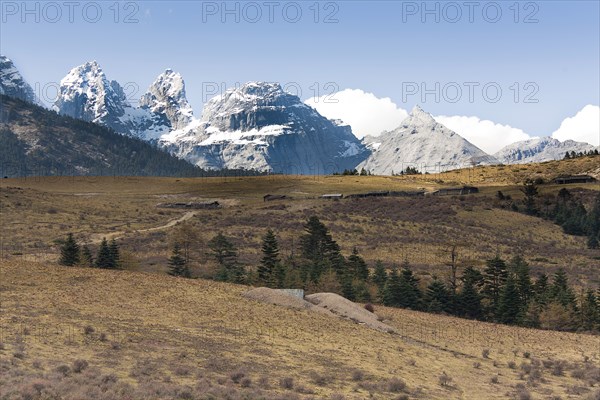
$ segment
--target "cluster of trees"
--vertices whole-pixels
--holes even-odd
[[[424,290],[420,289],[419,281],[406,264],[399,273],[395,270],[388,274],[386,283],[382,287],[382,304],[438,313],[445,313],[463,317],[506,324],[550,329],[600,331],[600,290],[596,291],[590,289],[578,296],[570,286],[564,269],[559,269],[550,280],[546,274],[540,275],[536,280],[532,279],[528,265],[522,256],[517,255],[508,263],[498,255],[486,261],[486,267],[481,271],[473,267],[465,268],[460,278],[460,284],[456,287],[435,278]]]
[[[562,227],[564,232],[568,234],[588,237],[587,244],[589,248],[596,249],[600,247],[600,192],[596,197],[589,211],[586,208],[581,200],[573,195],[568,189],[562,188],[558,193],[554,199],[548,198],[540,199],[537,185],[530,181],[525,183],[522,189],[524,196],[523,204],[525,213],[551,220],[555,223]]]
[[[104,237],[99,247],[95,258],[87,245],[80,246],[74,238],[73,234],[69,233],[61,246],[59,264],[67,266],[80,266],[101,268],[108,269],[118,269],[121,267],[120,262],[120,252],[118,244],[114,238],[109,243]]]
[[[364,176],[371,175],[371,173],[364,168],[362,168],[360,172],[356,169],[351,169],[353,170],[348,169],[344,169],[343,173],[335,172],[334,171],[333,175],[341,175],[346,176],[350,175],[357,176]]]
[[[596,150],[591,150],[584,152],[580,152],[576,153],[575,151],[567,152],[566,153],[564,157],[565,161],[567,159],[573,159],[586,156],[595,156],[600,155],[600,153],[598,149],[594,149]]]
[[[519,254],[507,262],[498,255],[486,261],[486,266],[481,270],[471,266],[465,268],[459,276],[456,250],[452,250],[450,279],[446,282],[436,277],[426,285],[416,276],[407,261],[399,267],[388,269],[378,260],[371,269],[355,248],[349,256],[345,257],[327,228],[317,217],[313,216],[305,224],[297,256],[281,258],[277,236],[272,230],[268,230],[262,240],[260,262],[255,271],[247,271],[237,262],[237,251],[231,241],[221,233],[209,242],[213,256],[220,267],[214,279],[238,283],[246,283],[274,288],[303,288],[309,291],[326,291],[335,292],[353,301],[379,303],[390,306],[508,324],[548,329],[600,331],[600,289],[596,292],[590,289],[577,295],[569,283],[564,269],[560,269],[551,277],[543,274],[533,280],[528,263]]]

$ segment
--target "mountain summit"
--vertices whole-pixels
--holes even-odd
[[[395,173],[399,173],[410,166],[422,172],[434,172],[478,165],[496,164],[500,162],[459,135],[436,121],[433,116],[422,109],[417,105],[412,110],[408,117],[402,121],[399,127],[391,131],[382,133],[379,137],[370,137],[366,143],[373,151],[370,157],[358,166],[359,169],[364,168],[375,174],[389,175]]]
[[[493,155],[504,164],[521,164],[535,162],[540,162],[563,159],[566,153],[574,151],[575,153],[592,151],[598,148],[590,144],[571,140],[567,140],[563,142],[551,137],[541,137],[513,143],[504,147]]]
[[[32,88],[24,79],[12,61],[8,58],[6,56],[0,55],[0,93],[12,97],[17,98],[30,103],[39,104],[39,100],[36,97]]]
[[[278,83],[258,82],[249,82],[238,88],[233,88],[210,100],[205,106],[199,126],[194,132],[175,132],[162,138],[161,143],[173,153],[201,167],[214,169],[227,168],[243,168],[282,173],[307,174],[327,174],[353,168],[368,156],[368,151],[353,134],[349,126],[338,126],[301,101],[298,97],[284,91]]]

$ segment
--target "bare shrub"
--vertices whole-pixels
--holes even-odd
[[[266,376],[262,376],[258,379],[258,383],[257,381],[259,387],[267,390],[270,389],[270,381],[268,377]]]
[[[82,359],[78,359],[73,362],[72,370],[76,373],[80,373],[87,368],[89,364],[86,360]]]
[[[294,385],[294,379],[291,377],[285,377],[280,380],[280,387],[290,390],[293,389]]]
[[[84,327],[83,331],[85,335],[90,335],[94,333],[95,331],[95,329],[90,325],[88,325]]]
[[[352,371],[352,380],[356,382],[359,382],[363,380],[364,378],[364,373],[362,370],[356,369]]]
[[[56,371],[64,376],[70,375],[69,374],[71,370],[69,366],[62,364],[64,365],[59,365],[56,369]]]
[[[488,359],[490,354],[490,350],[487,348],[482,350],[482,357]]]
[[[444,387],[448,387],[452,385],[451,384],[453,380],[454,379],[445,373],[447,372],[443,372],[438,378],[438,383],[439,381],[440,386]]]
[[[376,312],[375,311],[373,304],[369,303],[368,303],[366,304],[365,304],[364,308],[368,311],[372,313]]]
[[[191,370],[188,366],[183,365],[179,365],[173,371],[175,375],[180,376],[187,376],[190,374]]]
[[[387,382],[387,389],[389,392],[396,393],[403,391],[406,387],[407,386],[405,382],[401,379],[395,377],[390,379]]]
[[[245,371],[240,369],[231,373],[229,376],[231,380],[232,381],[237,384],[240,383],[240,382],[246,375]]]
[[[315,371],[311,371],[309,375],[312,382],[317,385],[320,386],[327,386],[332,379],[332,378],[326,375],[319,373]]]
[[[491,383],[494,384],[498,384],[499,382],[499,377],[498,375],[494,375],[490,380]]]
[[[240,383],[241,387],[245,388],[249,388],[251,385],[252,384],[252,380],[248,377],[244,377],[241,381]]]
[[[513,361],[509,361],[507,364],[507,366],[511,369],[516,369],[516,363]]]

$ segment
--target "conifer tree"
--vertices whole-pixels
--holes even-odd
[[[505,261],[500,258],[498,253],[493,259],[487,260],[483,275],[484,284],[483,287],[483,292],[490,301],[491,310],[492,309],[494,313],[498,308],[500,292],[507,278],[508,273]]]
[[[400,276],[400,284],[398,296],[398,306],[405,308],[409,308],[415,310],[420,310],[422,307],[422,294],[418,285],[419,281],[413,274],[412,270],[409,267],[408,263],[404,263]]]
[[[521,190],[525,196],[524,201],[525,208],[525,212],[530,215],[538,215],[539,211],[536,205],[536,200],[538,196],[538,190],[536,184],[532,181],[527,181]]]
[[[109,247],[110,255],[110,267],[108,268],[115,269],[116,269],[120,267],[120,254],[118,246],[116,240],[113,238],[110,243]]]
[[[187,278],[191,278],[191,274],[187,265],[186,259],[182,254],[180,245],[176,242],[173,247],[172,254],[169,258],[168,262],[169,266],[169,275]]]
[[[373,283],[377,286],[379,295],[382,298],[385,285],[388,278],[383,262],[380,260],[376,260],[375,265],[374,272],[372,278]]]
[[[434,280],[428,285],[426,293],[425,298],[426,307],[427,311],[436,313],[447,312],[451,312],[450,294],[444,283],[434,277]]]
[[[59,262],[61,265],[70,266],[74,266],[80,262],[80,250],[79,246],[75,240],[72,233],[69,233],[66,240],[61,248],[61,256]]]
[[[510,269],[515,278],[515,282],[521,302],[524,306],[529,301],[532,295],[532,285],[529,266],[528,264],[521,255],[517,255],[510,261]]]
[[[215,259],[219,265],[220,268],[216,278],[217,280],[228,281],[236,283],[242,283],[244,279],[244,269],[238,264],[237,257],[237,252],[234,245],[230,242],[228,238],[221,233],[219,233],[209,241],[208,245],[212,252]]]
[[[600,305],[596,296],[593,290],[588,289],[583,297],[582,302],[580,309],[581,319],[581,327],[587,331],[591,331],[595,329],[600,321]]]
[[[507,279],[505,284],[501,291],[497,314],[499,322],[507,324],[516,324],[520,321],[523,302],[521,302],[518,288],[512,274],[510,274]]]
[[[464,281],[463,286],[458,296],[457,302],[458,304],[458,314],[468,318],[479,319],[482,317],[482,311],[481,298],[475,285],[475,281],[468,279]]]
[[[369,272],[368,267],[364,259],[360,256],[356,247],[354,247],[352,253],[348,258],[347,263],[347,267],[349,271],[356,279],[363,281],[367,281],[369,276]]]
[[[101,268],[112,268],[112,261],[111,252],[106,238],[103,238],[98,251],[95,262],[96,267]]]
[[[88,246],[84,245],[81,249],[81,262],[83,266],[89,267],[93,267],[94,263],[93,256]]]
[[[260,283],[269,287],[276,287],[278,279],[275,275],[280,262],[279,253],[279,247],[277,239],[273,231],[269,229],[263,238],[262,249],[262,256],[260,264],[257,271],[258,273],[258,279]]]
[[[382,299],[383,299],[383,304],[387,306],[399,306],[400,302],[399,297],[401,282],[396,268],[393,268],[388,277],[384,287]]]

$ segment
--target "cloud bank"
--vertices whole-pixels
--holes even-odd
[[[379,98],[372,94],[359,89],[346,89],[331,95],[307,99],[305,103],[316,109],[322,115],[331,119],[339,119],[350,125],[355,135],[360,139],[367,135],[378,136],[384,131],[392,130],[398,127],[404,118],[408,115],[407,111],[399,107],[389,98]],[[493,154],[505,146],[515,142],[535,138],[518,128],[483,119],[476,116],[449,116],[441,115],[433,117],[439,122],[456,132],[472,143],[488,153]],[[565,118],[558,129],[551,136],[562,141],[569,139],[592,144],[596,146],[600,146],[600,106],[587,105],[573,117]]]

